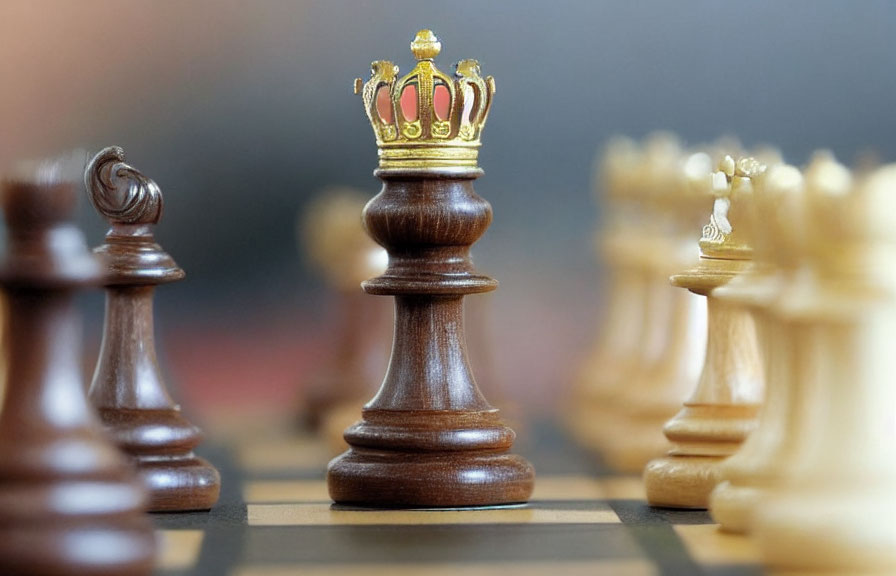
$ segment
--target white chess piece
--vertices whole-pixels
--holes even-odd
[[[788,431],[799,446],[788,463],[786,475],[755,513],[755,535],[765,563],[773,572],[827,574],[896,574],[896,443],[892,434],[896,407],[896,355],[892,346],[896,339],[896,164],[877,170],[845,195],[835,187],[807,186],[810,211],[807,255],[813,274],[804,276],[778,301],[778,313],[801,325],[805,354],[794,358],[793,375],[804,389],[799,410]]]

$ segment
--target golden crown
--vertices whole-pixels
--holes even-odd
[[[371,63],[371,78],[364,84],[360,78],[355,79],[354,93],[362,93],[365,109],[375,132],[379,151],[379,169],[428,169],[443,170],[476,168],[481,131],[484,126],[495,90],[494,78],[481,78],[478,61],[469,59],[462,60],[455,65],[455,77],[451,78],[436,68],[433,61],[441,49],[441,44],[432,31],[424,29],[418,32],[410,47],[418,63],[410,72],[398,80],[399,67],[390,61],[378,60]]]

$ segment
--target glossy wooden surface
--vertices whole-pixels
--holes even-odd
[[[3,182],[0,197],[8,228],[8,250],[0,275],[10,308],[4,332],[11,335],[4,348],[9,360],[8,384],[0,418],[0,574],[68,575],[73,574],[138,575],[151,573],[154,541],[150,522],[143,512],[147,495],[125,459],[106,438],[85,396],[80,364],[81,327],[73,299],[76,288],[100,283],[100,269],[88,251],[82,234],[70,222],[78,192],[72,182],[34,180]]]
[[[167,390],[156,359],[153,312],[153,295],[156,284],[182,279],[185,274],[154,240],[152,228],[161,215],[161,194],[153,182],[123,163],[124,154],[119,148],[106,148],[92,160],[85,176],[94,206],[112,225],[102,246],[94,250],[105,266],[106,310],[102,345],[89,396],[108,432],[122,450],[135,461],[139,474],[150,491],[150,511],[207,510],[217,501],[220,489],[219,473],[211,464],[192,453],[201,441],[201,431],[187,420]]]
[[[515,436],[481,394],[470,370],[464,337],[463,296],[495,289],[496,281],[475,271],[468,249],[485,231],[491,220],[491,206],[474,192],[472,182],[478,171],[459,176],[393,171],[379,174],[385,183],[381,192],[365,207],[365,222],[372,237],[389,251],[389,266],[384,274],[363,284],[369,294],[395,295],[395,332],[389,369],[378,394],[363,408],[362,420],[344,433],[351,450],[329,463],[328,476],[329,493],[337,503],[379,507],[461,507],[520,503],[530,498],[535,471],[525,459],[508,453]]]

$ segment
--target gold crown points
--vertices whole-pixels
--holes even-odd
[[[380,60],[371,63],[371,78],[364,84],[360,78],[355,80],[354,91],[361,92],[366,112],[374,130],[379,150],[379,165],[381,169],[459,169],[476,168],[481,135],[495,91],[494,79],[490,76],[482,78],[478,61],[470,59],[462,60],[456,64],[453,78],[440,71],[431,61],[440,53],[441,44],[432,31],[424,29],[418,32],[410,47],[417,61],[415,67],[405,76],[398,78],[399,68],[392,61]]]

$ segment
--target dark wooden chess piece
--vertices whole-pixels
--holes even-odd
[[[84,176],[90,197],[97,210],[111,225],[104,244],[94,250],[106,267],[106,313],[102,345],[89,396],[107,430],[122,450],[135,460],[140,475],[150,491],[150,511],[181,511],[210,509],[219,498],[220,476],[211,464],[192,453],[201,440],[201,431],[185,418],[167,391],[157,363],[154,340],[153,297],[156,285],[181,279],[185,274],[154,240],[152,229],[162,214],[162,195],[155,183],[124,162],[124,152],[119,147],[109,147],[97,154],[88,165]]]
[[[0,574],[70,575],[75,574],[132,575],[151,573],[154,545],[151,523],[143,512],[147,496],[128,463],[104,435],[85,397],[80,365],[80,320],[73,300],[76,288],[100,284],[101,269],[88,251],[82,233],[69,221],[77,202],[76,184],[64,179],[63,163],[49,163],[36,168],[36,173],[4,181],[0,187],[0,199],[8,227],[8,247],[0,278],[8,303],[5,352],[8,359],[6,390],[0,421]]]
[[[525,459],[508,453],[515,436],[479,392],[467,361],[463,322],[463,296],[496,289],[496,281],[475,271],[468,250],[485,231],[492,218],[491,206],[474,192],[472,181],[483,173],[476,163],[480,135],[494,91],[493,78],[481,79],[478,64],[468,59],[458,64],[456,81],[437,70],[432,62],[441,46],[431,31],[422,30],[411,46],[419,63],[410,74],[397,81],[397,66],[384,60],[372,63],[373,76],[364,87],[364,100],[380,148],[380,167],[375,173],[383,182],[382,191],[365,207],[364,216],[369,234],[390,253],[386,273],[362,284],[367,293],[395,296],[395,331],[390,365],[379,393],[363,408],[361,421],[344,432],[351,449],[331,462],[328,471],[329,493],[337,503],[377,507],[468,507],[526,502],[534,486],[534,469]]]

